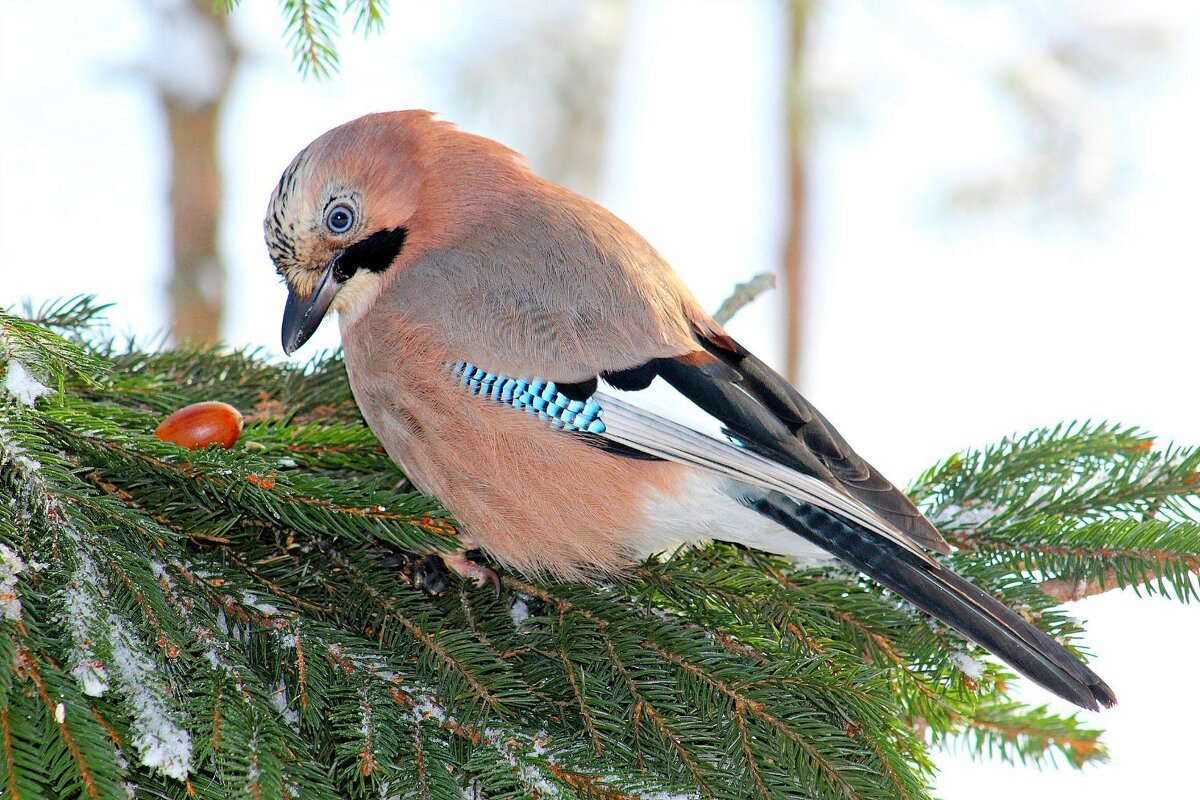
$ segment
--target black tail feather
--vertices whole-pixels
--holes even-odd
[[[816,507],[799,502],[779,492],[763,492],[744,497],[743,503],[843,560],[932,616],[951,626],[1051,692],[1086,709],[1096,710],[1099,705],[1112,706],[1117,700],[1108,685],[1063,646],[989,594],[949,570],[929,564],[897,544]]]

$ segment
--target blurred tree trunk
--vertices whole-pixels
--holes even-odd
[[[802,374],[802,324],[805,302],[806,266],[807,188],[804,153],[808,127],[805,119],[804,72],[804,46],[809,4],[808,0],[789,0],[787,4],[788,30],[784,86],[787,183],[781,277],[783,296],[784,375],[795,385]]]
[[[188,108],[163,95],[162,100],[167,114],[171,151],[171,206],[173,266],[169,286],[171,305],[171,326],[175,340],[200,343],[213,342],[219,338],[225,281],[224,268],[217,252],[217,241],[221,188],[216,149],[216,140],[219,103],[206,104],[196,109]]]
[[[162,63],[150,65],[158,98],[166,117],[170,149],[170,196],[172,235],[172,270],[168,285],[171,308],[171,328],[174,340],[203,344],[219,340],[224,303],[225,271],[218,252],[218,234],[222,187],[218,158],[218,138],[221,110],[229,89],[237,56],[224,15],[212,13],[212,0],[189,0],[182,4],[161,4],[158,13],[170,45],[162,55]]]

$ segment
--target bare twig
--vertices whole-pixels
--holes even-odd
[[[761,293],[776,288],[776,277],[770,273],[759,273],[746,282],[736,284],[732,292],[720,305],[713,315],[714,320],[723,325],[727,322],[745,306],[757,298]]]

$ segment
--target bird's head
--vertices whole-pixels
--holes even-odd
[[[282,345],[289,355],[311,338],[329,309],[351,315],[360,313],[374,301],[388,273],[406,250],[420,192],[421,172],[414,154],[413,124],[429,118],[403,120],[403,114],[380,114],[364,117],[327,132],[299,153],[284,172],[271,197],[263,223],[269,255],[289,289],[283,320]]]
[[[466,134],[422,111],[406,111],[367,115],[325,133],[298,154],[284,172],[271,197],[263,223],[269,255],[289,289],[282,330],[283,348],[289,354],[308,341],[330,309],[352,320],[369,309],[385,285],[417,257],[419,251],[444,244],[470,214],[470,198],[481,195],[471,184],[503,162],[515,167],[514,154],[490,141]]]

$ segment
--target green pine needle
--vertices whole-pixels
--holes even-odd
[[[1011,699],[1012,675],[961,638],[862,578],[838,567],[800,569],[781,559],[716,543],[647,562],[616,583],[583,586],[505,571],[501,596],[455,581],[443,596],[428,598],[411,585],[403,551],[433,552],[454,547],[453,522],[435,503],[411,491],[357,413],[340,357],[331,353],[303,367],[272,364],[256,354],[216,350],[151,352],[105,338],[101,306],[83,297],[0,319],[0,375],[17,363],[49,392],[23,403],[0,386],[0,492],[11,501],[0,506],[0,789],[18,798],[137,797],[446,798],[461,792],[511,798],[928,798],[937,747],[1018,763],[1083,767],[1107,758],[1098,730]],[[913,494],[959,548],[947,561],[1058,637],[1081,633],[1055,600],[1057,588],[1127,586],[1188,601],[1197,595],[1200,528],[1196,449],[1155,446],[1137,429],[1086,423],[1043,430],[948,459],[920,477]],[[248,421],[234,448],[187,451],[153,437],[156,424],[183,404],[222,399],[240,409]]]

